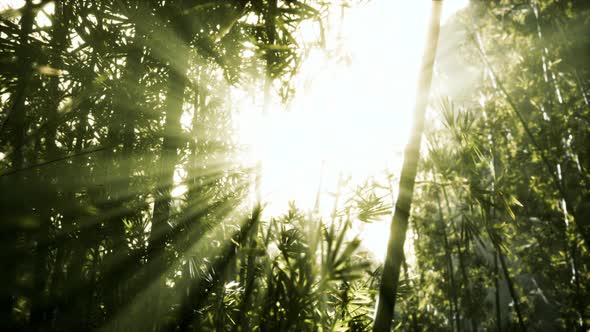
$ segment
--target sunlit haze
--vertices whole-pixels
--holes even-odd
[[[344,15],[340,16],[340,6],[332,9],[331,26],[327,34],[327,50],[335,50],[329,57],[324,50],[315,50],[310,53],[296,78],[297,95],[286,108],[276,101],[265,115],[261,108],[244,104],[238,122],[240,141],[249,146],[247,160],[261,163],[261,192],[265,215],[273,216],[286,212],[289,200],[304,210],[313,210],[319,193],[319,214],[325,217],[331,216],[338,179],[350,177],[349,189],[372,177],[384,179],[386,174],[392,174],[397,181],[402,159],[402,153],[411,127],[412,113],[419,69],[430,10],[431,0],[401,4],[390,0],[375,0],[345,10]],[[364,246],[381,260],[389,234],[389,216],[378,222],[358,225]],[[446,1],[443,5],[443,21],[467,4],[467,0]],[[302,38],[317,38],[320,29],[305,26]]]

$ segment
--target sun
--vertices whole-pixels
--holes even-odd
[[[290,201],[295,201],[298,207],[311,210],[319,197],[319,213],[324,216],[330,216],[339,176],[349,176],[353,183],[359,183],[372,176],[385,172],[398,173],[401,166],[403,149],[409,136],[418,75],[430,10],[430,1],[415,2],[410,6],[387,0],[375,0],[347,11],[342,17],[331,21],[332,31],[328,31],[328,46],[339,50],[336,59],[319,50],[312,51],[305,61],[297,78],[298,94],[287,110],[277,103],[272,111],[265,114],[255,108],[244,107],[239,116],[240,140],[250,145],[251,157],[260,163],[262,200],[266,203],[265,213],[272,216],[284,213]],[[389,234],[389,217],[380,222],[361,225],[358,228],[365,247],[379,259],[384,255]],[[467,4],[467,0],[444,1],[443,20]]]
[[[337,189],[339,176],[350,177],[352,184],[360,183],[370,177],[387,172],[398,175],[401,166],[403,149],[409,136],[418,76],[430,11],[430,1],[414,2],[410,5],[388,0],[375,0],[346,10],[344,15],[333,15],[327,33],[327,48],[337,51],[329,56],[322,50],[311,51],[296,78],[297,96],[287,107],[274,102],[269,112],[262,112],[261,108],[245,104],[240,107],[238,121],[239,140],[250,147],[247,159],[260,165],[262,201],[266,204],[265,214],[273,216],[285,213],[291,200],[304,210],[319,208],[319,214],[328,218],[333,208],[334,193]],[[383,221],[370,224],[361,224],[357,227],[365,247],[379,259],[383,259],[389,234],[390,218],[385,217]],[[467,0],[444,1],[443,20],[467,4]],[[314,38],[314,30],[308,27],[304,32],[304,38]]]

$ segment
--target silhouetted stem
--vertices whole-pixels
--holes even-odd
[[[511,277],[510,276],[505,260],[500,247],[495,243],[496,250],[500,261],[504,276],[507,282],[508,287],[512,298],[513,299],[515,311],[517,315],[519,327],[523,332],[527,330],[525,325],[523,319],[521,312],[520,303]]]
[[[494,275],[495,297],[495,301],[496,319],[496,323],[498,332],[502,332],[502,322],[501,315],[500,300],[499,277],[498,261],[498,257],[497,253],[494,253]]]

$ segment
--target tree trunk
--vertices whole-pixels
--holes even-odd
[[[8,110],[2,127],[7,126],[8,132],[8,140],[12,148],[10,160],[12,169],[17,170],[22,169],[25,163],[23,152],[23,148],[26,132],[26,109],[25,102],[28,88],[32,74],[33,55],[30,49],[29,36],[32,30],[34,19],[33,4],[32,0],[27,0],[21,11],[22,15],[20,21],[19,44],[16,49],[18,75],[15,89],[10,98],[10,106]],[[12,206],[11,201],[3,199],[2,213],[4,217],[12,215],[14,225],[1,225],[8,229],[2,229],[2,251],[2,266],[6,266],[6,276],[2,276],[2,281],[7,281],[7,285],[0,285],[2,291],[0,295],[2,303],[0,309],[0,326],[10,329],[13,322],[12,308],[16,303],[13,286],[17,277],[16,272],[20,265],[10,253],[15,252],[19,238],[29,236],[21,233],[21,227],[18,223],[18,217],[30,217],[30,208],[23,205]],[[2,187],[25,188],[26,184],[23,176],[19,176],[14,179],[2,178]],[[11,230],[18,231],[17,235],[8,235]],[[38,316],[37,312],[31,317],[31,321]],[[28,253],[22,252],[22,256],[28,255]],[[16,192],[22,195],[25,191],[20,192]]]
[[[500,299],[499,276],[498,259],[498,255],[495,251],[494,254],[494,275],[495,297],[495,301],[496,321],[496,325],[498,332],[502,332],[502,325],[501,312]]]
[[[52,204],[56,201],[59,189],[50,183],[58,183],[58,166],[54,166],[45,171],[38,169],[39,182],[47,186],[48,195],[38,208],[40,215],[41,226],[37,234],[36,254],[35,261],[34,292],[35,296],[31,308],[31,325],[35,328],[39,328],[48,323],[51,319],[52,310],[49,301],[54,298],[53,294],[55,289],[49,289],[49,295],[45,291],[49,277],[49,234],[52,222]],[[58,73],[49,77],[47,98],[46,103],[47,107],[46,122],[48,127],[45,139],[45,160],[55,160],[59,153],[56,142],[58,115],[58,109],[61,98],[59,88],[60,77]],[[50,66],[58,70],[63,68],[62,53],[65,49],[67,38],[67,16],[64,10],[64,2],[56,2],[55,7],[55,13],[53,17]],[[64,248],[61,244],[57,244],[56,260],[54,264],[52,282],[54,282],[60,278],[63,264]],[[43,181],[45,177],[52,179],[51,181]]]
[[[452,258],[452,249],[449,244],[447,229],[444,218],[440,196],[439,192],[443,190],[441,185],[437,187],[436,176],[433,174],[435,184],[437,192],[436,191],[437,206],[439,213],[439,219],[441,226],[441,230],[443,237],[443,241],[446,259],[447,261],[447,266],[449,281],[449,285],[450,309],[450,318],[452,331],[455,330],[454,326],[456,326],[457,331],[460,331],[460,322],[456,283],[454,275],[454,268]],[[451,215],[449,208],[448,214]]]
[[[11,97],[11,108],[8,112],[6,122],[11,123],[12,155],[12,165],[13,169],[17,170],[22,168],[24,163],[23,148],[26,130],[25,125],[26,112],[25,107],[25,101],[27,93],[27,88],[31,79],[33,58],[29,43],[29,36],[32,30],[34,18],[33,5],[32,0],[27,0],[22,10],[21,25],[19,45],[17,51],[17,57],[19,72],[16,88]]]
[[[518,321],[519,326],[521,331],[526,332],[527,329],[524,323],[521,311],[520,304],[512,279],[510,276],[504,257],[502,253],[501,249],[497,243],[495,246],[499,259],[505,279],[506,279],[509,291],[514,302],[514,306]]]
[[[460,232],[460,240],[457,246],[458,253],[459,259],[459,269],[461,272],[464,288],[465,286],[465,298],[462,302],[464,306],[466,312],[466,316],[470,321],[472,331],[477,331],[478,322],[477,321],[471,310],[476,305],[473,300],[472,289],[467,270],[465,263],[465,251],[468,251],[468,249],[464,250],[462,248],[462,243],[466,243],[468,241],[465,230],[464,221],[463,219],[462,222]],[[457,229],[455,227],[454,231],[457,233]]]
[[[438,41],[440,26],[440,18],[442,6],[442,1],[434,0],[432,4],[432,11],[427,42],[420,75],[414,118],[414,128],[404,153],[404,161],[400,177],[399,192],[391,227],[390,236],[379,292],[378,303],[374,327],[375,332],[389,331],[392,323],[400,271],[403,255],[403,249],[410,211],[418,162],[420,154],[420,148],[425,115],[432,78],[433,68]]]
[[[177,45],[170,51],[174,56],[174,60],[169,65],[168,89],[167,94],[165,112],[165,117],[164,134],[159,163],[160,179],[159,188],[156,192],[156,199],[154,205],[152,227],[149,239],[148,259],[153,259],[155,254],[163,249],[166,241],[165,237],[169,230],[168,219],[170,215],[171,203],[171,197],[170,192],[172,188],[175,168],[177,161],[178,150],[181,146],[181,141],[180,136],[182,133],[180,121],[182,114],[182,109],[184,98],[184,93],[187,83],[186,73],[189,66],[189,53],[190,49],[188,44]],[[179,31],[180,27],[174,30]]]
[[[186,74],[189,68],[190,38],[189,25],[177,4],[172,3],[169,17],[172,29],[180,39],[178,43],[171,42],[171,47],[169,51],[168,68],[169,72],[167,94],[165,105],[165,120],[162,146],[159,159],[159,180],[156,188],[151,231],[148,241],[147,255],[149,266],[146,271],[148,279],[152,278],[158,283],[161,279],[161,275],[156,275],[166,270],[166,259],[164,255],[166,245],[171,235],[172,228],[169,222],[172,201],[171,190],[173,189],[175,168],[178,161],[178,150],[182,147],[183,139],[182,140],[181,118],[183,111],[184,94],[188,81]],[[153,295],[151,303],[149,303],[155,330],[160,330],[158,321],[160,306],[160,298],[158,294],[158,287],[150,287],[157,293]]]
[[[506,280],[510,295],[514,303],[514,308],[516,313],[519,326],[521,331],[525,332],[527,330],[521,312],[519,299],[512,279],[509,272],[500,246],[501,240],[500,236],[495,231],[492,224],[490,222],[490,218],[486,212],[485,214],[485,225],[486,231],[494,248],[495,254],[496,255],[495,259],[499,260],[505,280]],[[495,210],[491,204],[489,209],[493,220],[495,216]],[[495,261],[495,268],[496,278],[498,278],[498,270],[497,261]],[[499,284],[496,280],[497,303],[499,299],[498,291]],[[492,183],[493,192],[495,193],[495,183]]]
[[[55,3],[54,15],[52,21],[52,38],[51,47],[52,49],[50,66],[58,71],[63,69],[64,65],[62,58],[67,46],[70,14],[70,9],[67,2],[63,1],[59,1]],[[48,86],[48,98],[47,103],[48,107],[47,118],[48,129],[46,137],[46,150],[47,160],[56,160],[59,156],[59,152],[56,144],[56,140],[58,120],[58,109],[62,98],[59,87],[60,80],[59,71],[55,75],[50,76]],[[53,265],[52,277],[48,278],[41,267],[38,269],[41,275],[39,277],[51,279],[51,284],[49,288],[48,301],[46,308],[47,321],[51,320],[57,306],[58,300],[60,296],[59,292],[63,289],[64,271],[64,263],[67,253],[68,241],[62,242],[58,242],[54,240],[56,247],[55,261]],[[66,197],[73,200],[73,195],[69,195],[69,192],[60,187],[54,186],[50,189],[53,195],[50,202],[58,199],[59,191],[64,191],[67,193],[62,194],[62,199]],[[64,216],[62,220],[63,227],[61,231],[65,233],[72,231],[72,218],[66,217],[66,212],[62,211]],[[48,261],[49,248],[46,246],[38,249],[39,261]],[[53,169],[49,177],[54,179],[55,183],[60,184],[59,177],[61,169]],[[50,209],[43,209],[48,213],[40,219],[49,226],[52,222]],[[41,235],[44,241],[49,241],[47,233]]]
[[[452,225],[454,233],[459,235],[459,240],[456,246],[458,251],[459,265],[458,269],[461,273],[461,275],[465,289],[465,299],[461,299],[462,304],[465,311],[465,315],[470,321],[472,331],[477,331],[478,323],[471,311],[476,304],[474,303],[471,284],[469,280],[467,268],[465,262],[465,252],[469,252],[469,240],[467,237],[465,227],[465,221],[462,217],[460,229],[458,230],[454,223]],[[451,214],[451,208],[447,192],[445,187],[443,184],[441,188],[445,202],[447,212],[450,217]],[[463,244],[465,244],[465,249],[463,249]]]
[[[77,226],[72,227],[69,233],[73,235],[64,244],[71,254],[68,260],[64,284],[68,286],[63,288],[59,301],[58,315],[56,326],[67,330],[85,329],[84,323],[87,311],[91,302],[92,290],[83,286],[86,282],[84,277],[83,266],[86,262],[88,253],[91,248],[98,246],[99,222],[91,218],[85,218],[75,210],[64,212],[64,219],[72,220],[77,218]],[[82,152],[86,145],[88,126],[87,120],[92,108],[92,101],[91,96],[94,76],[89,74],[82,80],[80,90],[74,90],[76,95],[81,95],[79,106],[76,110],[78,114],[75,130],[75,140],[74,151],[78,154]],[[68,171],[74,173],[83,165],[91,161],[87,157],[83,157],[71,165]],[[95,183],[88,193],[91,202],[99,201]],[[96,52],[90,59],[86,68],[93,69],[97,61]],[[66,199],[75,200],[75,194],[70,190]],[[76,237],[76,227],[79,233]],[[93,285],[89,281],[87,285]]]
[[[109,221],[113,251],[107,258],[105,265],[107,269],[104,276],[107,283],[109,305],[107,309],[110,316],[121,307],[122,303],[127,296],[127,286],[133,274],[139,267],[139,260],[131,256],[127,241],[124,220],[133,218],[134,214],[133,207],[135,193],[132,188],[133,166],[133,154],[135,147],[135,129],[137,120],[141,110],[141,92],[140,81],[143,74],[143,68],[141,60],[143,49],[141,42],[144,37],[138,26],[142,18],[142,7],[132,8],[133,15],[130,19],[134,25],[135,34],[130,44],[126,59],[125,71],[122,75],[122,85],[118,90],[114,104],[113,120],[117,123],[113,129],[113,146],[121,146],[120,150],[113,153],[113,159],[119,161],[112,172],[116,175],[111,188],[113,214]],[[136,6],[142,6],[144,2],[138,2]],[[133,265],[137,268],[128,268]]]

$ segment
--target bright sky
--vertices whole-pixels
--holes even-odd
[[[267,205],[265,211],[266,216],[286,213],[289,200],[294,200],[298,207],[308,210],[313,209],[321,178],[320,201],[321,216],[329,216],[333,207],[333,198],[339,174],[352,177],[352,184],[360,184],[368,177],[382,175],[388,172],[399,175],[405,145],[411,128],[417,81],[431,7],[431,1],[400,2],[388,0],[372,0],[366,4],[346,10],[343,22],[337,14],[332,22],[333,32],[328,34],[327,48],[338,46],[336,31],[341,31],[340,53],[347,61],[336,61],[318,50],[311,53],[298,77],[298,94],[288,111],[280,110],[280,105],[263,117],[259,110],[243,108],[240,126],[242,140],[251,143],[253,158],[262,162],[262,199]],[[374,253],[376,259],[383,259],[389,234],[390,216],[379,222],[357,225],[365,248]],[[443,4],[443,22],[456,11],[466,6],[468,0],[445,0]],[[411,252],[413,248],[407,247],[405,252]]]

